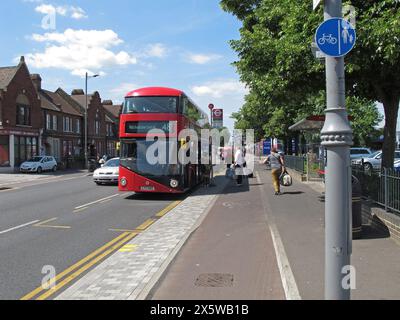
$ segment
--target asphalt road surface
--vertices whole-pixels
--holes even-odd
[[[182,200],[182,196],[160,195],[151,195],[141,196],[128,193],[119,193],[117,186],[96,186],[90,177],[83,173],[77,173],[43,180],[15,184],[13,189],[0,191],[0,299],[42,298],[40,289],[43,279],[48,279],[54,270],[57,275],[64,272],[67,277],[62,288],[45,298],[52,298],[60,293],[118,248],[132,231],[142,226],[146,227],[150,219],[163,209],[177,201]]]

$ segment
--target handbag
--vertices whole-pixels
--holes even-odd
[[[292,178],[287,171],[285,171],[281,174],[280,179],[280,184],[283,186],[288,187],[292,185],[293,183]]]

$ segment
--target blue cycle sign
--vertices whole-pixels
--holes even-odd
[[[356,32],[353,26],[347,21],[343,19],[339,18],[333,18],[328,20],[327,20],[320,25],[316,32],[315,41],[319,49],[328,56],[336,57],[340,57],[346,55],[353,49],[356,42]]]

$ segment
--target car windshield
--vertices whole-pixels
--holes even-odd
[[[377,151],[373,153],[369,156],[369,158],[373,158],[380,154],[381,152],[382,151]]]
[[[108,161],[103,165],[106,167],[119,167],[119,161],[120,163],[119,159],[112,159]]]
[[[34,157],[28,160],[26,161],[29,162],[39,162],[44,158],[42,157]]]

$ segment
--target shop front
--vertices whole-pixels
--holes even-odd
[[[9,130],[2,130],[0,133],[0,167],[1,171],[11,171],[19,167],[21,163],[35,156],[40,155],[40,150],[39,148],[40,144],[39,133],[34,130],[29,131]]]

